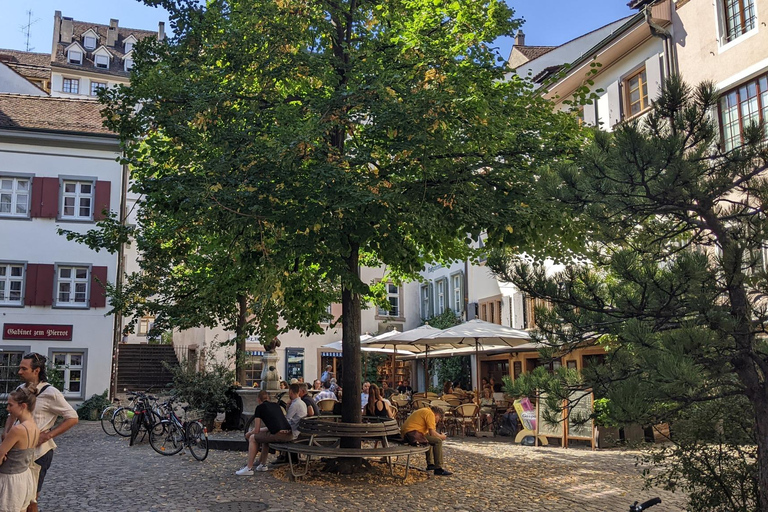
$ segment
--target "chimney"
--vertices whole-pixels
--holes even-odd
[[[518,30],[517,34],[516,34],[514,42],[514,46],[525,46],[525,35],[523,31],[522,30]]]
[[[61,11],[56,10],[54,16],[53,39],[52,49],[51,60],[54,61],[56,57],[57,49],[60,38],[61,20]]]
[[[158,33],[157,37],[158,41],[163,41],[165,38],[164,21],[163,23],[162,21],[158,23]]]
[[[70,17],[61,17],[60,34],[60,41],[66,45],[67,45],[73,41],[73,19]]]
[[[118,19],[110,19],[110,24],[108,29],[107,34],[106,46],[111,47],[115,47],[117,42],[118,36]]]

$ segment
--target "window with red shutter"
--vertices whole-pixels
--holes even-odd
[[[59,182],[59,178],[39,177],[34,177],[32,183],[32,187],[30,211],[30,216],[40,218],[56,218],[58,214]]]
[[[35,289],[33,294],[34,302],[25,302],[25,305],[35,306],[49,306],[53,304],[53,293],[55,270],[54,264],[36,264],[36,279],[33,280]],[[30,286],[29,281],[27,287]],[[28,265],[28,268],[33,265]]]
[[[102,220],[106,218],[104,211],[110,212],[110,200],[111,182],[107,181],[96,181],[95,193],[94,212],[93,217],[95,221]]]
[[[103,266],[94,266],[91,270],[90,302],[90,307],[97,308],[106,307],[106,292],[105,285],[107,282],[107,267]]]

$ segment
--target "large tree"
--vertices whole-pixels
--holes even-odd
[[[317,269],[314,278],[341,291],[345,390],[357,390],[361,379],[359,334],[361,299],[371,288],[360,279],[360,265],[383,266],[397,279],[416,275],[426,262],[470,257],[470,241],[485,233],[486,243],[520,246],[551,232],[562,219],[560,213],[531,201],[537,166],[544,160],[568,157],[577,128],[572,115],[557,113],[522,80],[505,77],[507,70],[492,44],[498,37],[512,34],[520,23],[501,0],[458,2],[443,0],[386,1],[218,0],[202,5],[182,0],[144,0],[168,9],[175,36],[163,42],[139,42],[130,85],[106,94],[108,124],[120,133],[132,171],[133,190],[139,192],[153,224],[170,223],[176,230],[166,230],[165,246],[184,243],[186,230],[200,226],[202,236],[215,225],[214,235],[259,255],[254,273],[276,268],[278,281],[304,269]],[[319,305],[298,287],[281,287],[280,313],[306,332],[317,317],[301,312]],[[360,421],[360,393],[346,392],[342,412],[344,422]],[[184,248],[193,257],[203,257],[206,250],[200,243]],[[253,279],[243,267],[231,266],[246,281]]]
[[[709,118],[719,99],[712,83],[692,88],[673,76],[645,120],[624,122],[611,133],[595,130],[594,139],[575,164],[563,166],[543,180],[553,207],[569,210],[586,233],[582,264],[572,264],[553,276],[544,265],[518,261],[510,254],[494,256],[492,265],[501,276],[516,283],[526,294],[549,301],[551,307],[537,310],[539,334],[553,356],[589,343],[602,343],[608,354],[606,366],[586,368],[582,382],[563,368],[555,380],[537,374],[510,388],[514,392],[535,385],[565,397],[570,387],[588,384],[610,401],[612,416],[623,423],[671,423],[673,447],[655,460],[667,469],[655,482],[689,491],[692,510],[768,510],[768,345],[766,341],[766,238],[768,234],[765,126],[745,125],[743,145],[727,152],[721,144],[716,122]]]

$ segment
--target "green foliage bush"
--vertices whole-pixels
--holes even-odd
[[[86,420],[94,420],[99,418],[99,416],[104,409],[111,404],[110,400],[107,398],[108,394],[107,389],[101,394],[95,394],[85,401],[78,407],[77,411],[79,419]]]
[[[197,368],[197,360],[181,361],[179,366],[165,365],[172,373],[175,392],[179,399],[186,402],[193,408],[202,411],[205,418],[215,417],[219,412],[225,412],[227,408],[231,406],[231,398],[226,394],[235,381],[235,374],[228,366],[210,359],[202,368]]]

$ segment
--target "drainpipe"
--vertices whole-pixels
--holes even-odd
[[[117,380],[118,366],[119,346],[123,336],[122,327],[123,315],[119,312],[114,313],[113,341],[110,395],[110,399],[114,399],[117,394]],[[120,206],[119,219],[124,226],[127,221],[126,207],[127,199],[127,190],[129,179],[129,166],[123,163],[122,176]],[[118,293],[122,292],[124,270],[125,266],[125,249],[124,244],[120,244],[117,254],[116,287]]]
[[[673,74],[677,74],[678,72],[675,46],[672,37],[672,33],[667,29],[662,27],[654,21],[651,15],[650,4],[644,8],[644,16],[653,37],[657,37],[663,40],[665,68],[666,78],[668,78]]]

